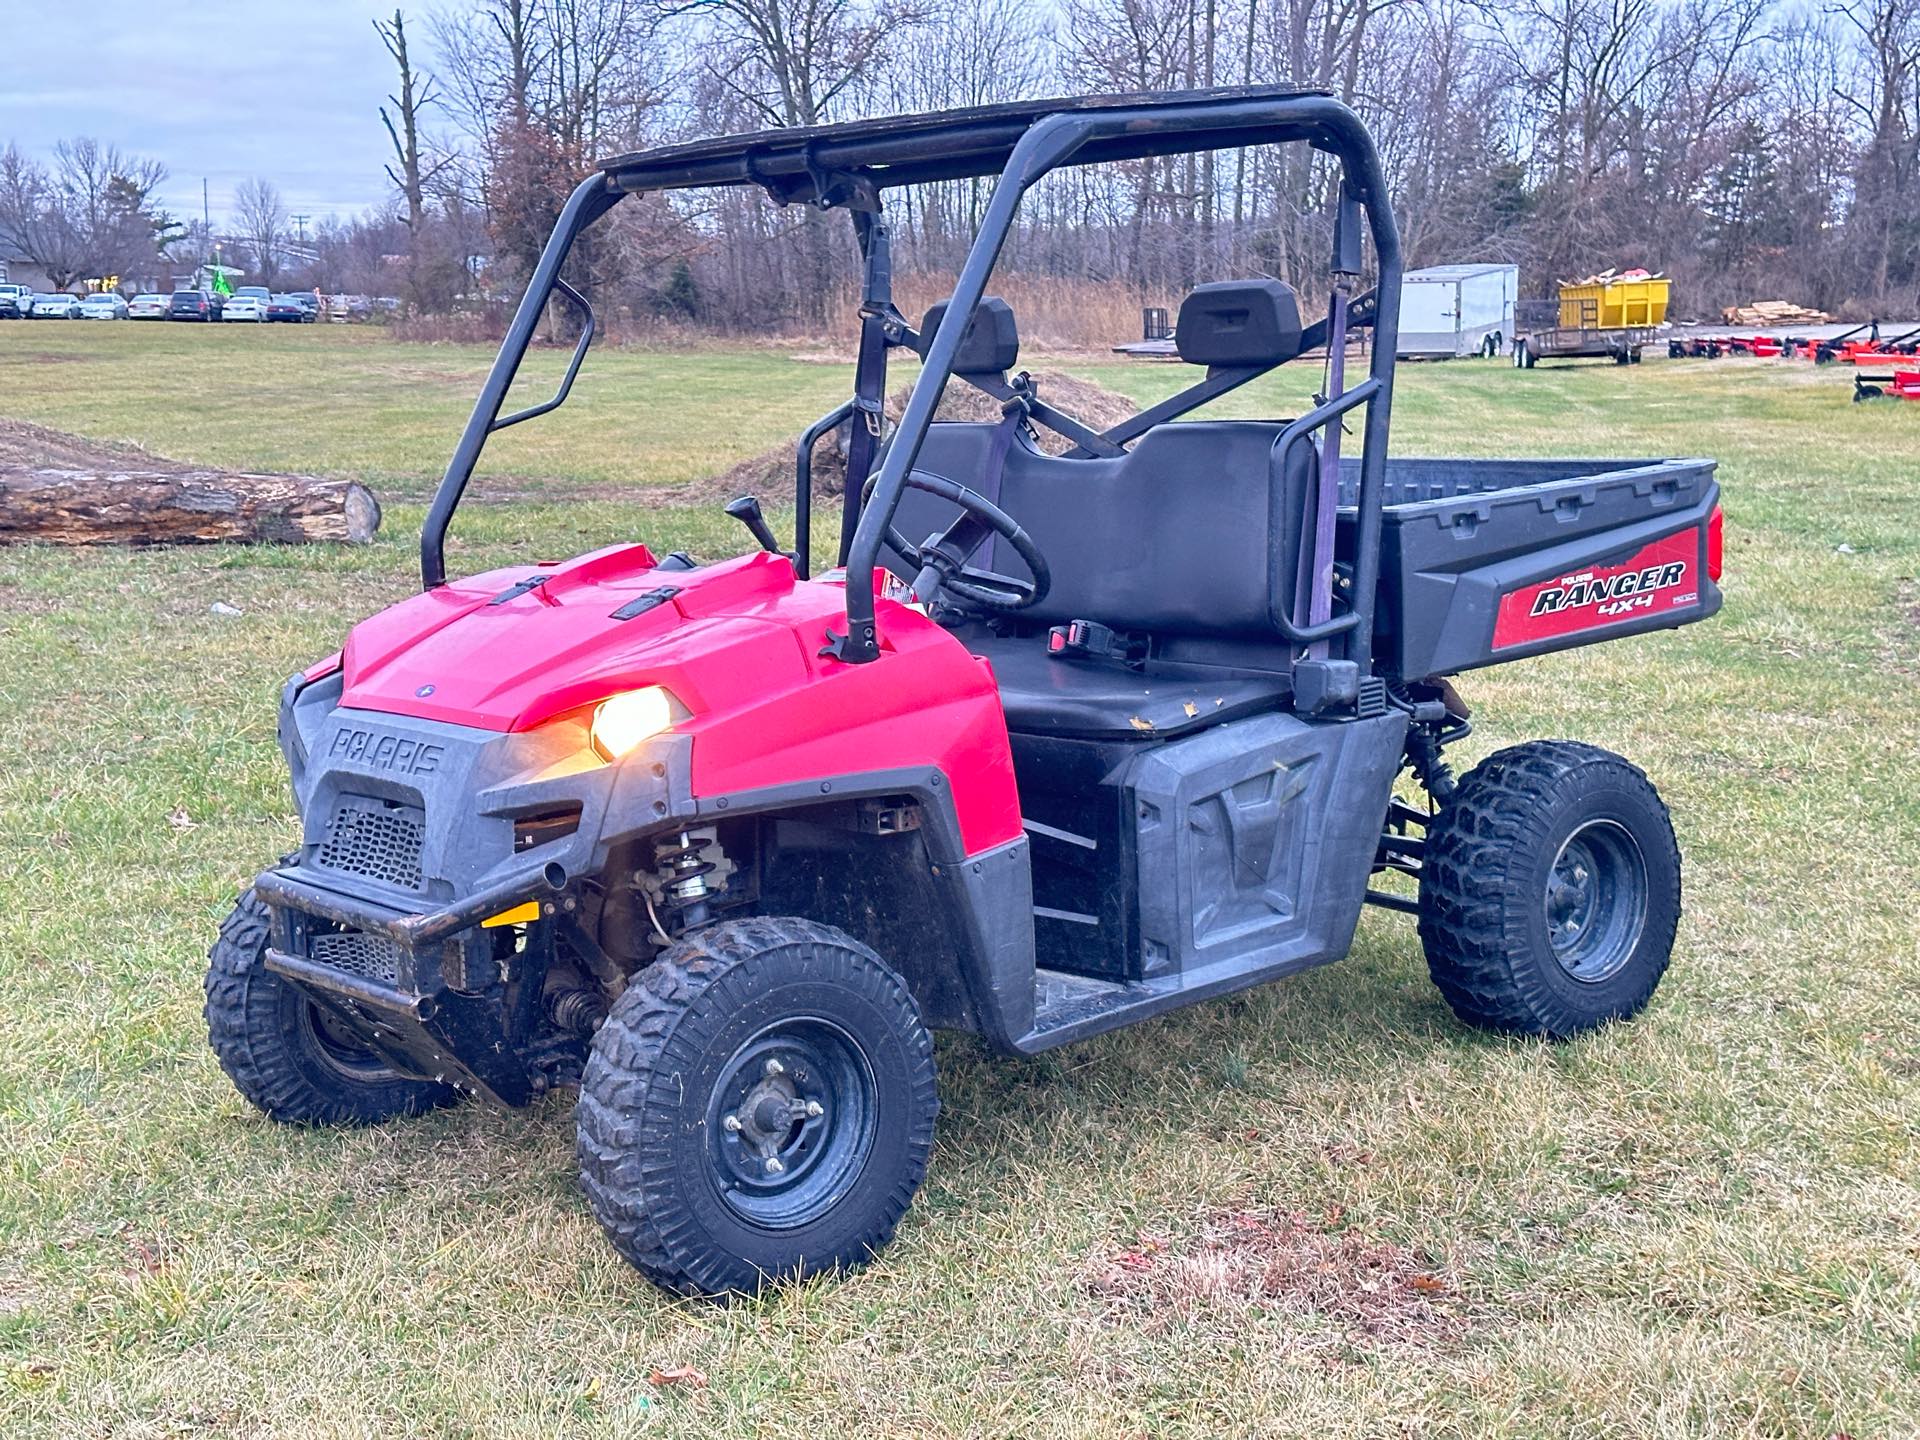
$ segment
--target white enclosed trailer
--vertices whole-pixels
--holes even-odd
[[[1514,337],[1519,267],[1499,264],[1454,264],[1407,271],[1403,276],[1399,320],[1398,355],[1410,358],[1453,358],[1471,354],[1500,354]]]

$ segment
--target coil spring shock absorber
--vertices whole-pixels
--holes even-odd
[[[1437,804],[1445,806],[1458,784],[1443,756],[1444,747],[1472,732],[1465,706],[1444,680],[1437,684],[1442,698],[1417,699],[1404,683],[1394,680],[1386,686],[1390,702],[1407,713],[1412,722],[1405,741],[1406,756],[1417,778]]]
[[[677,928],[682,932],[706,923],[711,917],[710,897],[713,892],[707,877],[719,867],[706,853],[709,847],[718,850],[717,840],[711,835],[682,830],[676,836],[656,843],[656,858],[663,891],[663,903],[670,916],[677,917]]]

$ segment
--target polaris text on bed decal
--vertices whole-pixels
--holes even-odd
[[[1696,530],[1687,530],[1653,542],[1619,565],[1591,566],[1511,591],[1501,599],[1494,629],[1493,649],[1503,649],[1690,607],[1699,600],[1697,569],[1700,541]]]

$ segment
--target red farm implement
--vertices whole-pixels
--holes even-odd
[[[1920,401],[1920,369],[1869,373],[1857,371],[1854,376],[1854,399],[1856,403],[1874,399],[1889,398]]]

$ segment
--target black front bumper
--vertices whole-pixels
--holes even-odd
[[[599,875],[618,841],[692,815],[688,743],[665,735],[616,764],[603,764],[588,751],[583,725],[514,734],[337,708],[338,687],[289,687],[280,730],[303,820],[303,846],[287,862],[258,876],[254,888],[274,916],[265,965],[309,993],[403,1072],[466,1088],[512,1106],[538,1095],[543,1079],[526,1055],[526,1040],[539,1023],[541,959],[551,954],[556,924],[534,923],[518,950],[480,922],[533,901],[565,925],[578,900],[566,892],[577,878]],[[529,837],[525,817],[577,812],[571,831]]]

